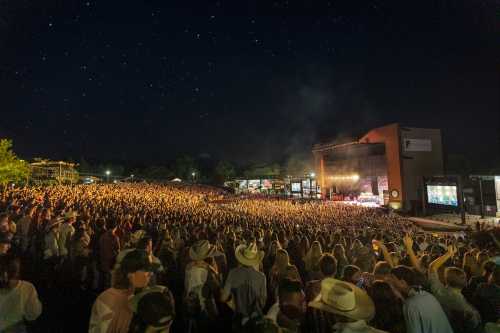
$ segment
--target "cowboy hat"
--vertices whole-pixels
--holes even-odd
[[[342,281],[332,278],[325,278],[321,284],[321,292],[315,299],[309,303],[309,306],[326,312],[332,313],[356,320],[364,320],[369,321],[374,317],[375,311],[374,303],[368,294],[363,290],[357,287],[353,284]]]
[[[75,211],[69,210],[71,211],[66,212],[64,216],[64,219],[68,219],[75,218],[79,216],[79,214]]]
[[[64,218],[62,217],[57,217],[50,219],[46,226],[45,229],[46,232],[51,230],[54,227],[64,222]]]
[[[140,240],[146,236],[146,231],[144,230],[137,230],[136,232],[132,233],[132,235],[130,237],[129,243],[133,245],[136,245]]]
[[[248,246],[244,244],[240,245],[236,248],[235,253],[236,258],[242,265],[249,266],[255,266],[259,264],[264,257],[264,251],[259,251],[257,246],[255,242],[251,242]]]
[[[203,260],[206,258],[214,256],[214,255],[216,251],[216,247],[215,246],[210,244],[207,240],[201,240],[199,241],[198,241],[190,247],[189,252],[190,258],[193,260]]]

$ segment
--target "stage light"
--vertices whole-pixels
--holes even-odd
[[[332,180],[339,181],[350,181],[355,182],[359,181],[360,177],[358,174],[354,174],[352,175],[343,175],[329,176],[328,178]]]

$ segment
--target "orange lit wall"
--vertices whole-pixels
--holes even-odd
[[[390,202],[402,204],[403,200],[402,170],[401,166],[400,153],[399,124],[392,124],[380,128],[374,129],[369,132],[358,141],[361,143],[384,143],[385,145],[387,162],[388,184],[390,196]],[[397,190],[399,194],[397,198],[394,198],[391,194],[392,190]]]

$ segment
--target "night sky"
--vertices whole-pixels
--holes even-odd
[[[184,153],[222,158],[237,162],[278,161],[293,153],[309,151],[314,142],[359,135],[374,127],[395,122],[410,126],[442,128],[446,152],[486,158],[500,151],[499,58],[500,35],[498,20],[499,8],[495,0],[375,1],[239,1],[146,1],[0,0],[0,137],[12,137],[17,154],[26,158],[36,157],[61,158],[161,162]]]

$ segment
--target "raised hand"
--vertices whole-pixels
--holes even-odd
[[[408,234],[406,234],[403,238],[403,244],[404,244],[406,248],[412,248],[413,246],[413,241],[412,237]]]
[[[448,248],[447,253],[452,257],[458,252],[458,248],[454,245],[449,245]]]

